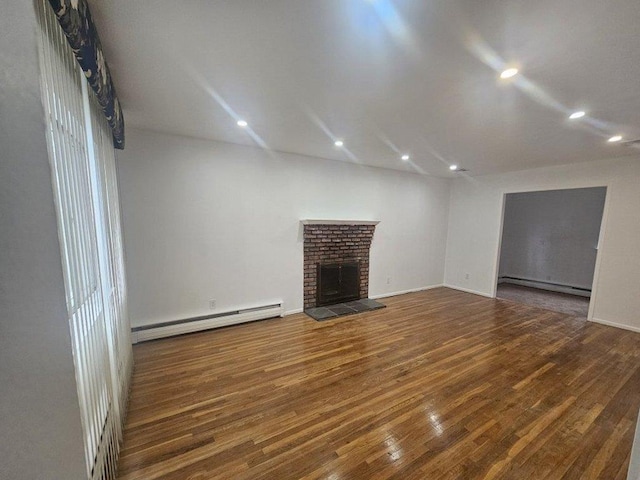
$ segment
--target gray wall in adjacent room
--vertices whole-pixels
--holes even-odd
[[[37,46],[37,23],[34,4],[23,0],[8,0],[3,2],[0,22],[0,479],[58,479],[73,480],[86,478],[80,415],[75,379],[70,333],[66,310],[64,288],[50,170],[46,146],[44,115],[40,94]]]
[[[606,187],[585,188],[508,194],[505,203],[504,222],[499,274],[500,277],[513,277],[557,284],[586,289],[591,289],[595,265],[599,235],[606,193]]]

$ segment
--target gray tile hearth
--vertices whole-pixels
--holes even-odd
[[[371,299],[364,299],[355,301],[322,307],[317,307],[306,309],[305,313],[316,320],[319,321],[327,320],[348,315],[385,308],[385,305]]]

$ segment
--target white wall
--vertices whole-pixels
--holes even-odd
[[[0,20],[0,310],[0,479],[86,479],[83,445],[69,327],[67,319],[63,278],[50,172],[46,146],[44,115],[40,94],[36,34],[36,21],[33,3],[21,0],[7,0],[3,5]]]
[[[599,256],[591,308],[594,320],[620,325],[640,331],[640,296],[637,289],[640,284],[640,250],[637,245],[640,238],[640,157],[635,157],[516,172],[507,174],[455,179],[452,189],[446,261],[445,284],[491,296],[495,288],[504,194],[525,191],[603,186],[608,186]]]
[[[601,223],[606,192],[606,188],[600,187],[507,194],[506,198],[500,260],[499,277],[505,276],[591,290],[592,285]]]
[[[335,219],[380,220],[372,243],[369,294],[373,296],[443,284],[450,181],[418,175],[290,154],[268,153],[261,149],[129,129],[127,147],[118,158],[132,327],[282,300],[286,311],[302,309],[303,251],[301,219]],[[208,302],[216,300],[216,310],[210,310]]]

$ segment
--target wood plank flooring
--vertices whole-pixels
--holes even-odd
[[[334,479],[625,479],[640,402],[640,334],[609,327],[537,308],[441,288],[382,300],[389,308],[319,323],[302,314],[135,345],[135,371],[119,471],[121,480],[144,479]]]
[[[518,285],[506,283],[498,284],[496,295],[499,299],[508,300],[562,313],[576,317],[587,319],[590,301],[589,297],[574,295]]]

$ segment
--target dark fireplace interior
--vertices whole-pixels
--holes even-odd
[[[317,306],[331,305],[360,299],[360,266],[358,260],[339,263],[325,264],[319,263],[317,266]]]

